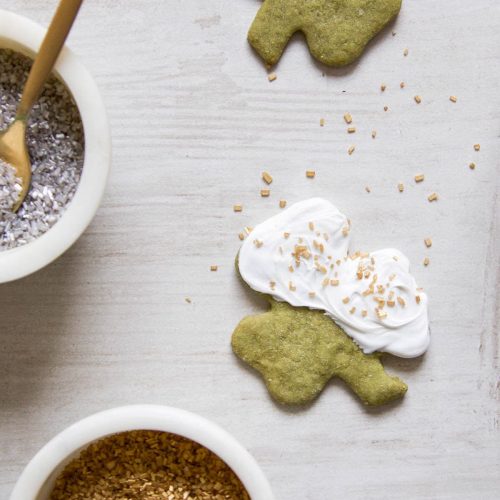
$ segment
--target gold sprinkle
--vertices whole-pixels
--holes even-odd
[[[334,279],[330,280],[330,285],[333,286],[338,286],[339,284],[339,280],[337,279]]]
[[[348,127],[347,130],[348,133],[351,134],[356,132],[356,128],[354,127]]]
[[[473,162],[472,161],[469,165],[469,167],[472,171],[473,170],[476,168],[476,164]]]
[[[261,197],[269,197],[270,195],[270,190],[268,189],[261,189],[260,193],[261,195]]]
[[[267,183],[268,185],[272,183],[273,182],[273,178],[268,172],[264,171],[263,173],[262,171],[262,177],[263,181]]]
[[[450,101],[454,103],[458,102],[457,101],[457,97],[453,95],[449,97]]]
[[[245,237],[244,233],[239,233],[238,235],[239,239],[243,241]]]
[[[292,265],[290,265],[288,269],[289,269],[289,272],[293,273],[294,271],[294,269]]]
[[[366,185],[365,190],[367,193],[371,193],[371,190],[369,186],[367,186]]]
[[[275,290],[274,289],[276,285],[276,282],[272,281],[271,280],[269,284],[271,289],[271,290]]]
[[[475,144],[474,146],[474,150],[476,151],[480,151],[480,144]]]
[[[218,270],[218,266],[216,265],[211,265],[210,267],[210,271],[215,272]]]
[[[329,241],[329,235],[327,233],[323,233],[323,237],[325,241]],[[327,258],[331,259],[332,257],[330,256]]]
[[[405,57],[408,56],[409,51],[408,48],[405,48],[403,52],[403,54]]]
[[[420,304],[421,300],[421,297],[418,295],[416,295],[415,300],[416,298],[416,303],[419,304]]]
[[[417,95],[413,97],[415,98],[414,99],[417,104],[419,104],[423,101],[422,100],[421,96]]]
[[[351,124],[353,120],[352,121],[352,117],[350,113],[345,113],[344,115],[344,119],[347,124]]]
[[[276,80],[277,78],[277,77],[276,73],[272,73],[268,75],[268,78],[269,82],[272,82]]]
[[[405,301],[402,297],[398,296],[397,298],[397,302],[403,307],[407,306]]]
[[[242,212],[243,208],[244,207],[240,204],[237,204],[233,206],[233,211],[236,212]]]
[[[310,298],[315,298],[316,294],[315,292],[309,292],[308,294]]]
[[[350,227],[346,226],[344,228],[343,226],[342,233],[344,237],[347,237],[349,233],[349,228]]]
[[[345,304],[349,303],[350,299],[350,298],[346,296],[346,298],[345,296],[342,300],[342,302]]]
[[[290,234],[289,232],[284,232],[283,235],[284,238],[287,239],[289,238]]]
[[[306,173],[306,177],[309,178],[314,178],[316,174],[314,170],[307,170]]]
[[[322,286],[324,287],[328,285],[330,281],[329,278],[324,278],[322,282]]]
[[[435,193],[431,193],[428,197],[428,201],[431,202],[438,200],[438,194],[434,192]]]
[[[423,262],[424,266],[428,266],[430,264],[430,260],[429,257],[425,257]]]
[[[377,131],[375,130],[374,129],[371,133],[372,140],[373,139],[375,139],[377,134]]]
[[[383,93],[386,89],[386,86],[387,85],[383,84],[380,86],[380,89]]]
[[[424,174],[419,174],[414,177],[416,183],[423,182],[424,180]]]
[[[320,126],[323,127],[325,124],[325,119],[323,118],[321,118],[319,124],[320,122]]]
[[[361,315],[363,316],[361,317],[366,317],[368,313],[368,311],[366,310],[362,310]]]
[[[309,229],[312,231],[314,231],[314,224],[313,222],[309,222],[308,225]]]
[[[348,154],[351,155],[352,155],[352,154],[355,150],[355,146],[353,145],[351,145],[348,150]]]
[[[192,300],[188,297],[185,298],[186,303],[191,304],[192,302]]]
[[[383,108],[385,112],[387,112],[389,108],[388,108],[387,104],[386,106],[383,107],[385,108]]]
[[[356,307],[352,307],[349,311],[350,314],[354,314],[356,310]]]
[[[425,244],[428,248],[432,246],[432,242],[431,238],[426,238],[424,241]]]
[[[387,318],[387,312],[384,311],[379,309],[375,309],[377,315],[380,320]]]
[[[393,300],[388,300],[387,303],[388,307],[394,307],[395,305],[395,301]]]
[[[398,188],[399,192],[403,192],[404,190],[404,185],[403,183],[399,183],[398,186]]]
[[[257,248],[259,248],[263,246],[263,242],[260,240],[257,239],[253,241],[253,242]]]
[[[296,291],[296,287],[291,280],[289,283],[289,290],[292,291]]]
[[[405,82],[403,81],[401,82],[400,83],[400,87],[401,89],[405,88]]]

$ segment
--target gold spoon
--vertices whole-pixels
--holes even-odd
[[[29,189],[31,178],[31,166],[26,139],[26,132],[28,116],[33,106],[40,94],[46,81],[50,75],[79,10],[83,0],[61,0],[37,55],[33,64],[23,91],[22,97],[16,113],[15,121],[4,131],[0,133],[0,159],[14,168],[17,176],[22,182],[22,188],[18,200],[12,209],[15,213],[23,202]]]

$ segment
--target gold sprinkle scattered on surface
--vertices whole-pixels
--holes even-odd
[[[216,265],[211,265],[210,267],[210,271],[215,272],[218,270],[218,266]]]
[[[352,121],[352,117],[350,113],[345,113],[344,115],[344,119],[347,124],[351,124],[353,120]]]
[[[419,104],[423,101],[422,100],[421,96],[417,95],[413,97],[415,98],[414,99],[417,104]]]
[[[261,248],[263,246],[263,242],[260,240],[257,239],[253,241],[253,242],[257,248]]]
[[[294,269],[292,265],[290,265],[288,269],[289,269],[289,272],[293,273],[294,271]]]
[[[425,177],[424,178],[424,174],[419,174],[414,177],[415,181],[415,182],[420,183],[418,182],[423,182]]]
[[[449,97],[449,100],[454,103],[458,102],[457,101],[457,97],[453,95]]]
[[[397,298],[397,302],[403,307],[407,306],[405,301],[402,297],[398,296]]]
[[[346,298],[345,296],[342,300],[342,301],[345,305],[346,304],[350,302],[350,298],[346,296]]]
[[[428,248],[432,246],[432,242],[431,238],[426,238],[424,241],[425,244]]]
[[[379,309],[375,309],[377,315],[379,319],[386,319],[387,317],[387,312]]]
[[[435,193],[431,193],[428,197],[428,201],[430,202],[437,201],[438,199],[438,194],[434,192]]]
[[[317,173],[313,170],[307,170],[306,173],[306,177],[309,178],[314,178],[316,174]]]
[[[403,81],[401,82],[400,83],[400,88],[403,89],[405,88],[405,82]]]
[[[361,313],[362,317],[366,317],[368,313],[369,312],[365,309],[364,311],[363,309]]]
[[[395,301],[393,300],[388,300],[387,302],[387,306],[392,308],[393,307],[395,306]]]
[[[348,133],[351,134],[356,132],[356,128],[354,127],[348,127],[347,130]]]
[[[308,224],[309,230],[314,231],[314,224],[313,222],[309,222]]]
[[[245,235],[243,233],[239,233],[238,235],[239,239],[243,241],[245,237]]]
[[[424,266],[428,266],[430,263],[430,259],[427,257],[425,257],[423,262]]]
[[[403,183],[399,183],[398,186],[398,188],[399,192],[403,192],[404,190],[404,185]]]
[[[369,186],[367,186],[366,185],[365,190],[367,193],[371,193],[371,190]]]
[[[374,129],[371,133],[372,140],[373,139],[375,139],[377,135],[377,131],[375,130]]]
[[[337,279],[334,279],[330,280],[331,287],[332,286],[338,286],[339,284],[339,280]]]
[[[272,183],[273,182],[273,178],[268,172],[264,171],[263,173],[262,171],[262,180],[268,184],[268,185]]]
[[[353,306],[349,311],[350,314],[354,314],[356,310],[356,307]]]
[[[355,150],[355,146],[353,145],[351,145],[348,150],[348,154],[351,155],[352,155]]]
[[[383,84],[380,86],[380,89],[383,93],[386,89],[386,86],[387,85]]]
[[[403,52],[403,54],[405,57],[408,56],[409,50],[408,48],[405,48]]]
[[[290,233],[288,232],[284,232],[283,235],[285,239],[288,239],[290,235]]]
[[[421,297],[418,295],[416,295],[415,300],[416,298],[416,303],[419,304],[420,304],[421,300]]]
[[[296,287],[291,280],[289,283],[289,290],[292,291],[296,291]]]
[[[473,170],[476,168],[476,164],[473,162],[472,161],[469,165],[469,167],[472,171]]]
[[[480,144],[475,144],[474,146],[474,150],[476,151],[480,151]]]
[[[270,190],[268,189],[261,189],[260,193],[261,197],[269,197],[270,195]]]
[[[315,292],[309,292],[308,294],[310,298],[315,298],[316,294]]]
[[[279,207],[281,208],[285,208],[287,204],[287,201],[282,199],[282,200],[279,201]]]
[[[188,297],[186,297],[185,300],[186,303],[191,304],[192,302],[192,300]]]
[[[320,122],[320,126],[323,127],[325,124],[325,119],[323,118],[321,118],[319,124]]]
[[[243,208],[244,207],[240,204],[237,204],[233,206],[233,211],[236,212],[242,212]]]
[[[272,281],[271,280],[269,284],[272,291],[273,289],[274,291],[276,284],[276,282]]]
[[[249,235],[253,230],[253,228],[249,226],[246,226],[244,229],[247,235]]]
[[[389,108],[388,107],[386,104],[383,109],[384,109],[385,112],[387,112]]]
[[[268,75],[268,78],[269,82],[272,82],[276,80],[277,78],[277,77],[276,73],[272,73]]]

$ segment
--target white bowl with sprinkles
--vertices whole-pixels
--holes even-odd
[[[252,500],[273,500],[274,496],[267,480],[256,461],[242,445],[222,428],[201,416],[182,410],[166,406],[148,405],[133,405],[109,410],[95,414],[76,423],[64,430],[41,449],[29,463],[19,478],[10,496],[10,500],[47,500],[52,497],[58,479],[65,469],[78,456],[82,457],[91,444],[99,443],[106,438],[136,431],[160,431],[185,438],[206,448],[224,462],[235,474]],[[204,494],[200,496],[189,490],[182,492],[166,488],[168,493],[151,497],[144,495],[136,498],[157,498],[190,499],[207,498]],[[109,462],[103,462],[104,474],[99,484],[109,482],[115,468],[109,466]],[[151,481],[147,480],[140,488],[140,492],[151,486]],[[177,472],[165,476],[174,482],[174,475],[180,474],[177,463]],[[162,474],[161,470],[155,472],[155,477]],[[105,495],[98,498],[113,498]],[[84,495],[76,498],[88,498]],[[133,452],[126,450],[125,454]],[[128,481],[133,479],[128,475]],[[95,465],[90,469],[96,469]]]
[[[51,77],[41,97],[34,107],[28,125],[28,145],[32,162],[33,177],[28,196],[17,214],[10,213],[8,206],[13,196],[12,191],[18,189],[17,180],[7,164],[0,165],[0,284],[24,277],[44,267],[61,255],[79,238],[94,217],[103,195],[111,163],[111,141],[107,115],[98,89],[91,75],[68,48],[64,47],[55,67],[55,77]],[[17,103],[30,65],[47,31],[29,19],[0,9],[0,114],[0,129],[5,129],[13,119]]]

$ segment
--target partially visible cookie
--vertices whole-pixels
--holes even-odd
[[[280,303],[270,298],[270,310],[262,314],[244,318],[237,327],[232,338],[232,346],[235,353],[244,361],[260,372],[270,393],[277,402],[287,405],[298,405],[307,404],[317,397],[331,377],[340,377],[366,405],[381,405],[400,398],[407,392],[407,385],[398,378],[387,375],[380,361],[379,354],[365,355],[355,343],[329,318],[323,312],[300,308],[295,308],[284,302]]]
[[[268,65],[276,65],[291,37],[297,31],[304,32],[311,54],[322,63],[331,66],[343,66],[351,63],[361,55],[367,43],[391,21],[398,15],[402,0],[264,0],[248,34],[249,42]]]

